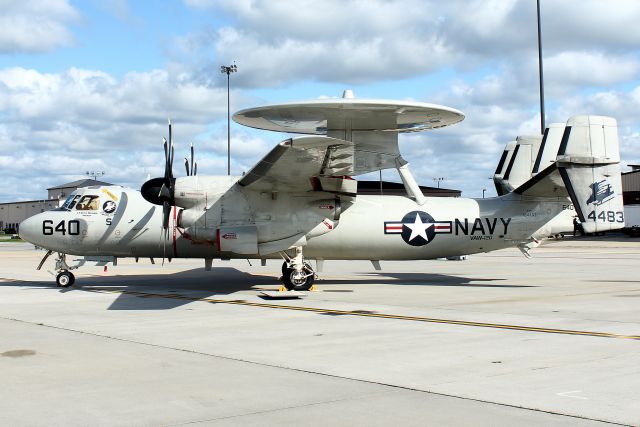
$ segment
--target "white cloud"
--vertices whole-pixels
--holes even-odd
[[[459,125],[417,135],[402,136],[402,150],[422,184],[430,185],[434,176],[446,176],[445,186],[463,189],[465,195],[480,196],[482,188],[492,187],[489,180],[504,145],[520,134],[539,131],[535,2],[524,0],[458,0],[443,2],[423,0],[339,0],[290,2],[282,0],[185,0],[186,5],[197,8],[204,22],[209,15],[218,24],[176,36],[166,51],[169,62],[165,69],[126,73],[121,79],[101,71],[73,68],[61,73],[49,74],[17,67],[0,70],[0,148],[5,157],[0,162],[10,184],[24,194],[79,177],[87,170],[107,170],[105,179],[136,187],[149,172],[153,177],[162,174],[161,136],[166,134],[165,117],[173,118],[177,145],[176,159],[182,159],[193,139],[201,174],[226,174],[226,86],[218,65],[236,60],[241,71],[233,77],[232,107],[254,105],[252,88],[278,88],[284,90],[320,82],[329,82],[316,95],[333,91],[333,83],[359,85],[363,88],[414,84],[410,96],[419,101],[435,102],[461,109],[468,118]],[[542,2],[548,121],[564,121],[573,114],[609,114],[619,119],[622,151],[625,160],[640,160],[637,118],[640,114],[640,58],[640,1],[616,0],[615,5],[597,0]],[[73,42],[67,26],[79,18],[68,2],[48,3],[38,9],[61,7],[61,11],[44,14],[60,28],[47,35],[48,40],[7,44],[7,40],[36,40],[40,33],[25,34],[25,25],[15,27],[21,37],[6,37],[6,24],[0,31],[0,52],[45,51]],[[246,171],[284,135],[232,127],[233,173]],[[33,1],[5,7],[7,16],[40,16]],[[182,163],[176,160],[175,174],[183,173]],[[124,15],[130,13],[125,3],[117,2]],[[428,78],[435,75],[438,79],[435,91]],[[384,178],[398,180],[395,172],[389,171]],[[31,177],[28,184],[20,185],[26,172]],[[296,99],[296,93],[287,92],[287,97]]]
[[[559,81],[562,85],[579,86],[607,86],[638,78],[640,70],[640,57],[629,55],[613,55],[602,52],[574,51],[566,51],[550,57],[544,61],[546,75],[555,86],[559,85],[553,82]]]
[[[167,135],[166,118],[172,117],[177,159],[188,152],[189,141],[207,140],[212,124],[226,117],[226,90],[199,85],[184,76],[174,77],[162,70],[130,73],[118,79],[104,72],[72,68],[56,75],[20,68],[0,69],[0,110],[3,120],[0,130],[0,165],[7,180],[14,184],[4,187],[17,189],[13,194],[4,192],[0,198],[7,200],[15,198],[37,198],[43,196],[29,193],[29,188],[18,183],[26,177],[39,183],[46,182],[40,189],[82,177],[87,170],[106,170],[105,179],[116,183],[138,187],[149,172],[155,177],[162,174],[163,160],[161,137]],[[248,140],[237,145],[237,156],[246,155],[255,141]],[[208,150],[199,150],[198,155],[203,159],[223,156]],[[216,137],[226,142],[226,132],[213,127]],[[223,170],[207,170],[200,166],[201,173],[224,173]],[[182,171],[181,161],[177,160],[174,166],[177,173]]]
[[[65,0],[27,0],[17,1],[5,0],[0,2],[0,54],[29,52],[27,53],[47,52],[62,46],[67,46],[73,42],[73,37],[67,26],[79,20],[80,14]]]
[[[309,0],[298,2],[292,8],[290,2],[279,0],[262,1],[250,0],[217,1],[193,0],[186,3],[191,6],[204,9],[206,13],[231,15],[234,25],[220,28],[209,28],[181,38],[179,43],[185,43],[196,66],[209,75],[216,66],[203,65],[213,56],[216,63],[236,60],[242,71],[235,79],[236,84],[245,87],[268,87],[303,80],[348,83],[364,83],[389,79],[393,80],[423,75],[447,67],[462,70],[472,70],[484,65],[510,64],[514,67],[523,61],[532,61],[536,56],[536,18],[535,3],[523,0],[464,0],[444,2],[411,0],[399,1],[330,0],[319,2]],[[560,2],[544,2],[542,6],[544,36],[543,47],[553,69],[566,65],[573,59],[605,62],[586,83],[601,84],[630,75],[637,69],[637,59],[629,54],[629,49],[636,51],[640,45],[640,27],[633,23],[640,20],[640,2],[621,0],[615,7],[597,0],[571,0]],[[576,80],[577,73],[565,78]]]

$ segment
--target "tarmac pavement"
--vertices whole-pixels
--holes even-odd
[[[382,262],[381,273],[365,262],[326,261],[317,290],[299,299],[271,300],[260,298],[261,290],[277,290],[280,262],[270,260],[265,268],[245,260],[215,261],[213,271],[205,272],[202,260],[177,260],[163,265],[120,259],[116,268],[82,267],[76,274],[76,285],[69,289],[57,288],[50,272],[33,270],[44,253],[27,244],[0,242],[0,425],[327,425],[569,425],[640,424],[640,315],[639,240],[624,237],[601,239],[566,239],[534,249],[534,259],[525,259],[517,249],[472,256],[465,261]],[[43,269],[53,268],[53,259]]]

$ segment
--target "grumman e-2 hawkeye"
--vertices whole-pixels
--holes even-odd
[[[552,125],[541,138],[521,139],[505,151],[494,178],[500,196],[486,199],[424,197],[398,147],[398,134],[440,128],[460,122],[465,116],[454,108],[418,102],[356,99],[347,91],[342,98],[289,103],[240,110],[233,117],[237,123],[259,129],[306,135],[288,138],[277,145],[242,177],[196,175],[197,165],[185,158],[186,177],[174,178],[172,169],[174,153],[170,126],[168,143],[165,139],[165,175],[145,182],[140,191],[114,186],[81,188],[74,192],[60,208],[33,216],[22,223],[19,230],[23,239],[49,250],[38,267],[53,253],[58,253],[55,265],[57,285],[68,286],[75,282],[71,270],[88,261],[117,262],[117,258],[203,258],[208,271],[214,259],[246,258],[254,259],[283,258],[283,280],[287,289],[309,290],[325,260],[370,260],[378,269],[380,260],[423,260],[485,252],[516,246],[526,254],[543,238],[570,229],[574,211],[588,233],[624,228],[617,125],[614,118],[598,116],[574,116],[563,125]],[[407,196],[379,195],[358,195],[355,176],[395,167],[405,187]],[[74,265],[67,264],[67,255],[81,256]],[[309,261],[315,259],[315,269]]]

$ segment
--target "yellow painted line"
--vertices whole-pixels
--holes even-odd
[[[206,302],[214,304],[225,304],[298,311],[326,314],[342,315],[388,319],[432,323],[488,328],[534,332],[595,337],[640,340],[640,335],[625,335],[603,332],[548,328],[480,322],[433,318],[368,312],[360,311],[340,310],[300,306],[285,305],[243,301],[245,300],[229,300],[210,298],[202,298],[192,297],[176,294],[163,294],[139,292],[135,291],[94,288],[93,291],[123,294],[147,298],[167,298]]]

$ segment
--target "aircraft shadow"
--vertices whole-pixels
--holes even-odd
[[[495,282],[505,280],[501,278],[477,278],[438,274],[424,273],[369,272],[367,273],[360,273],[370,278],[353,280],[349,279],[340,279],[336,280],[330,279],[320,281],[317,283],[328,284],[349,284],[372,283],[417,286],[431,286],[436,287],[440,286],[463,287],[512,288],[521,288],[538,287],[533,285],[518,285],[506,284],[484,283],[476,283],[479,282]]]
[[[179,307],[193,302],[199,299],[232,294],[245,290],[275,290],[280,284],[276,276],[263,274],[252,274],[233,268],[219,267],[207,272],[200,268],[168,274],[138,275],[83,276],[78,278],[75,285],[69,288],[58,288],[55,283],[38,281],[30,282],[0,282],[0,286],[21,286],[35,288],[41,287],[59,289],[61,293],[82,291],[87,292],[121,292],[113,303],[109,306],[107,310],[164,310]],[[439,274],[421,273],[367,272],[358,274],[366,278],[347,279],[326,277],[316,281],[321,291],[332,292],[353,292],[353,289],[337,289],[333,286],[367,284],[375,284],[409,286],[450,287],[526,288],[535,286],[501,284],[493,283],[505,279],[489,278],[474,278]],[[160,297],[154,293],[165,295],[175,294],[177,297]]]

